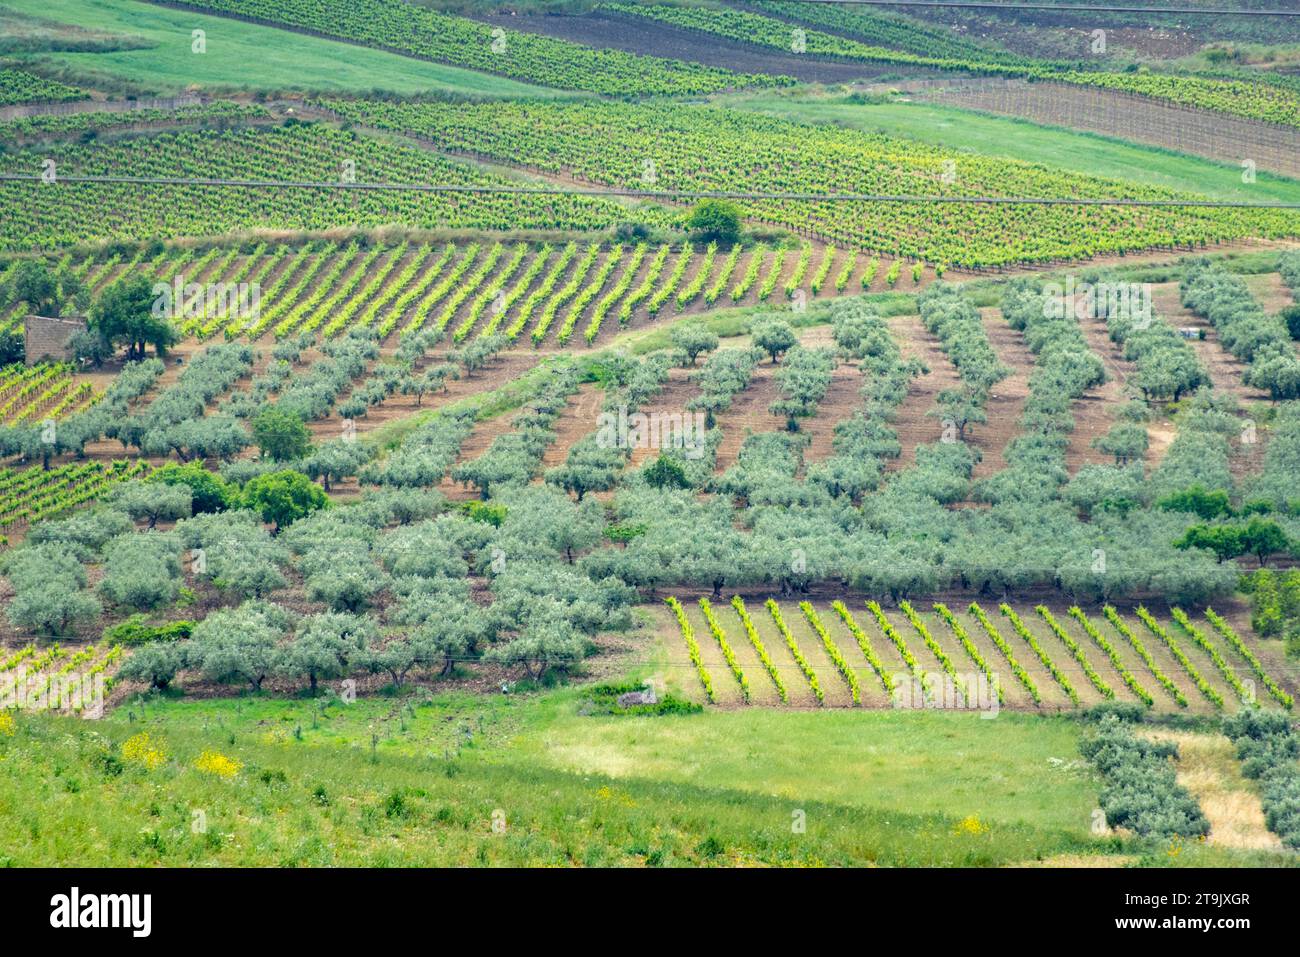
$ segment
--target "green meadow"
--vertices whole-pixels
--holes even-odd
[[[579,687],[508,695],[427,693],[342,700],[251,696],[218,699],[136,698],[122,704],[100,722],[19,713],[0,742],[0,864],[329,866],[348,865],[837,865],[992,866],[1082,860],[1116,864],[1274,863],[1271,857],[1092,836],[1089,825],[1099,782],[1077,755],[1078,722],[1004,713],[993,721],[958,713],[722,711],[654,718],[582,714],[587,696]]]
[[[1300,202],[1300,182],[1260,171],[1254,184],[1243,184],[1241,167],[1235,163],[1222,163],[1089,133],[951,107],[904,101],[861,103],[823,93],[794,92],[737,95],[714,100],[716,104],[756,111],[795,121],[841,125],[869,132],[877,132],[987,156],[1000,156],[1077,172],[1184,190],[1227,201],[1255,200]]]
[[[570,95],[491,75],[264,26],[126,0],[7,0],[6,6],[18,12],[101,31],[138,37],[153,44],[150,48],[96,53],[53,53],[49,58],[80,73],[105,75],[163,95],[179,93],[195,86],[211,90],[294,90],[363,92],[377,90],[406,94],[453,91],[476,96],[527,96]],[[206,53],[192,51],[192,30],[205,30]]]

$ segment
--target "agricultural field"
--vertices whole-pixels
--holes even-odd
[[[298,244],[264,241],[224,246],[174,246],[148,256],[148,248],[122,248],[108,256],[49,261],[50,269],[77,277],[97,294],[122,277],[138,275],[171,286],[198,283],[257,284],[259,315],[252,319],[230,303],[196,291],[185,301],[179,329],[201,343],[216,337],[271,343],[312,333],[327,341],[354,332],[373,331],[381,342],[397,345],[404,337],[423,331],[445,335],[453,344],[500,335],[510,344],[557,347],[605,342],[626,328],[646,328],[707,309],[765,305],[793,308],[840,295],[917,291],[936,278],[933,269],[893,268],[893,262],[810,240],[738,242],[722,247],[718,242],[488,241],[425,240],[384,243],[360,236],[352,240],[319,240]],[[10,301],[0,308],[14,323],[26,304]],[[322,278],[338,285],[322,289]]]
[[[0,15],[0,805],[0,865],[22,868],[270,868],[561,867],[990,867],[989,890],[1060,926],[1065,898],[1111,917],[1122,908],[1063,872],[1095,868],[1290,868],[1300,863],[1300,192],[1295,163],[1300,39],[1250,23],[1189,23],[1181,14],[1118,10],[1095,54],[1084,51],[1098,13],[736,1],[408,0],[13,0]],[[963,914],[981,893],[935,885],[902,901],[943,899]],[[1062,875],[1011,884],[1030,866]]]

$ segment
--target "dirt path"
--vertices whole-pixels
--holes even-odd
[[[784,428],[784,419],[768,412],[769,405],[780,397],[776,381],[777,368],[769,360],[762,363],[756,368],[747,388],[733,398],[730,408],[716,416],[717,425],[722,429],[723,436],[717,452],[716,471],[720,473],[735,463],[742,445],[748,435],[777,431]]]
[[[1208,321],[1182,305],[1177,283],[1154,285],[1152,299],[1157,315],[1177,328],[1188,327],[1204,331],[1205,338],[1189,340],[1208,375],[1215,391],[1233,396],[1239,403],[1269,402],[1268,394],[1245,384],[1244,379],[1248,367],[1224,348],[1218,338],[1218,333]],[[1234,478],[1238,481],[1259,471],[1263,464],[1267,430],[1248,429],[1249,411],[1241,408],[1239,415],[1243,422],[1243,431],[1231,439],[1232,453],[1229,465]]]
[[[1272,272],[1260,274],[1243,276],[1242,278],[1252,293],[1267,313],[1275,314],[1296,303],[1291,290],[1283,281],[1279,273]]]
[[[942,429],[940,421],[926,414],[934,408],[938,392],[959,386],[960,379],[955,368],[940,347],[938,339],[925,329],[917,315],[892,317],[888,322],[905,358],[917,357],[929,368],[929,373],[914,379],[893,423],[902,447],[901,456],[887,463],[887,471],[895,471],[915,464],[915,450],[918,445],[939,441]]]
[[[585,383],[571,397],[552,427],[557,439],[546,449],[538,475],[539,479],[546,469],[562,464],[574,444],[597,429],[599,416],[605,397],[605,391],[593,383]]]
[[[1283,850],[1279,838],[1267,830],[1259,796],[1249,781],[1244,778],[1231,741],[1224,735],[1174,731],[1162,729],[1146,729],[1140,732],[1152,740],[1172,743],[1178,747],[1177,779],[1193,796],[1210,822],[1209,843],[1228,847],[1258,850]]]
[[[986,404],[987,424],[975,427],[976,441],[983,453],[981,461],[974,468],[973,479],[978,480],[999,472],[1007,466],[1005,455],[1007,447],[1020,430],[1020,420],[1029,392],[1029,379],[1036,358],[1025,344],[1022,335],[1005,322],[997,306],[980,310],[990,343],[999,360],[1015,371],[991,390]]]
[[[1079,403],[1098,403],[1089,410],[1085,423],[1088,434],[1086,442],[1080,420],[1076,417],[1076,430],[1067,456],[1073,455],[1078,465],[1071,469],[1071,474],[1084,464],[1112,464],[1113,459],[1090,448],[1091,438],[1106,433],[1116,420],[1114,415],[1125,398],[1125,386],[1136,371],[1135,364],[1124,358],[1121,348],[1110,339],[1104,319],[1084,319],[1079,323],[1089,346],[1102,360],[1109,378],[1107,383],[1089,392]],[[1149,446],[1144,460],[1148,473],[1158,466],[1176,435],[1176,428],[1171,420],[1163,417],[1147,423]]]
[[[675,367],[670,369],[668,379],[657,395],[648,402],[640,411],[649,414],[657,412],[666,415],[688,415],[688,402],[700,395],[700,389],[688,378],[694,369]],[[638,469],[650,460],[657,457],[660,450],[652,447],[648,443],[632,449],[627,467],[628,471]]]

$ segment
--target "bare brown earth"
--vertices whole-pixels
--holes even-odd
[[[1116,422],[1115,414],[1119,403],[1127,401],[1126,384],[1135,371],[1134,364],[1124,358],[1122,351],[1109,337],[1104,319],[1082,319],[1080,325],[1090,349],[1102,359],[1109,378],[1108,382],[1092,390],[1076,404],[1076,425],[1067,454],[1067,465],[1072,475],[1085,464],[1106,464],[1114,460],[1090,447],[1092,439],[1106,433]],[[1176,426],[1165,417],[1147,424],[1149,447],[1144,460],[1148,471],[1158,466],[1176,434]]]
[[[987,424],[975,427],[981,439],[982,459],[975,467],[973,479],[980,480],[1006,468],[1005,452],[1008,445],[1019,431],[1019,421],[1029,394],[1029,379],[1034,363],[1034,355],[1024,343],[1023,337],[1002,318],[1000,309],[993,307],[980,310],[990,343],[999,360],[1013,370],[1011,375],[996,385],[990,393],[986,404]]]
[[[716,416],[716,422],[723,436],[717,452],[716,469],[720,473],[735,463],[744,440],[750,434],[773,432],[784,429],[784,418],[770,414],[768,406],[780,397],[775,376],[778,367],[767,359],[756,368],[747,388],[734,397],[730,407]]]
[[[897,470],[915,463],[915,450],[918,445],[931,443],[941,439],[942,426],[939,420],[927,415],[935,406],[937,393],[959,386],[960,379],[956,370],[940,347],[938,339],[925,329],[917,315],[891,317],[889,324],[905,358],[919,358],[930,372],[914,379],[893,423],[902,447],[902,454],[888,464],[888,470]]]
[[[483,14],[475,11],[474,18],[513,29],[543,34],[591,46],[694,62],[744,73],[791,76],[806,82],[849,82],[886,73],[921,72],[892,64],[856,64],[813,59],[806,55],[787,54],[639,17],[631,17],[605,12],[589,12],[575,15],[559,14]]]
[[[1203,330],[1206,338],[1189,340],[1198,357],[1208,374],[1215,391],[1233,396],[1240,403],[1268,402],[1268,394],[1245,384],[1246,365],[1226,350],[1218,340],[1218,333],[1209,322],[1183,307],[1176,282],[1153,286],[1152,301],[1157,315],[1176,327]],[[1234,478],[1238,479],[1258,471],[1262,466],[1267,436],[1266,429],[1244,431],[1232,439],[1233,454],[1230,463]],[[1244,406],[1238,411],[1244,426],[1252,413]],[[1249,436],[1253,441],[1244,441]]]
[[[689,379],[690,374],[698,369],[698,365],[693,368],[672,368],[664,386],[642,411],[648,413],[658,412],[673,415],[688,413],[688,403],[701,394],[698,386]],[[658,454],[658,449],[651,448],[648,444],[632,449],[627,469],[637,469]]]
[[[605,395],[604,391],[595,384],[588,383],[581,386],[578,392],[573,395],[556,421],[553,428],[557,439],[544,452],[539,477],[548,468],[562,464],[574,444],[596,430]]]
[[[840,360],[833,373],[830,385],[814,416],[802,422],[799,429],[810,439],[804,454],[805,465],[821,461],[831,456],[836,424],[851,418],[863,405],[861,391],[865,378],[857,364]],[[828,327],[819,327],[800,337],[803,345],[811,347],[827,347],[833,345]]]

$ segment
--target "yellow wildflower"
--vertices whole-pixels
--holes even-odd
[[[142,732],[127,739],[122,745],[122,753],[125,761],[141,766],[148,770],[154,770],[166,762],[166,755],[161,748],[154,745],[148,733]]]
[[[986,833],[990,830],[989,826],[980,821],[977,815],[970,815],[958,822],[954,828],[954,833],[959,834],[978,835]]]
[[[205,750],[195,762],[195,767],[199,770],[227,779],[233,779],[243,767],[242,763],[237,760],[214,751]]]

